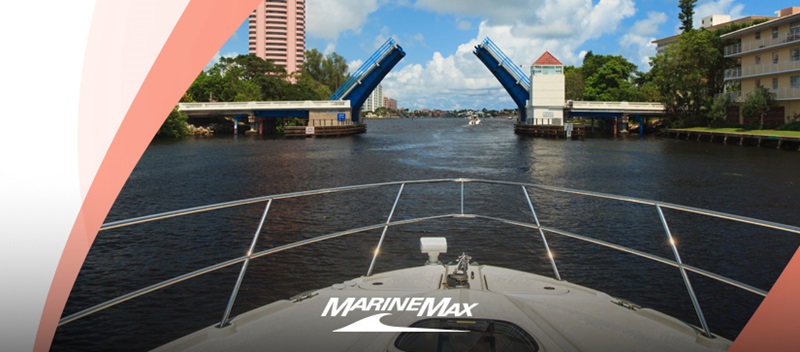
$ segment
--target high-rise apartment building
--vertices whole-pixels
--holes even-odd
[[[384,95],[383,100],[383,106],[388,109],[393,110],[397,110],[397,100],[389,97],[385,97]]]
[[[284,67],[288,74],[297,71],[304,64],[305,42],[305,0],[264,0],[249,17],[249,53],[272,61],[278,66]]]
[[[720,15],[716,14],[702,18],[701,27],[707,30],[715,30],[720,29],[726,26],[749,23],[756,21],[773,19],[775,17],[765,16],[750,16],[737,19],[731,20],[729,15]],[[680,34],[652,41],[652,43],[656,45],[657,54],[663,54],[669,46],[676,42],[680,36]]]
[[[775,19],[721,36],[722,40],[731,40],[737,42],[724,48],[725,58],[735,59],[738,63],[736,67],[725,71],[725,82],[739,87],[738,91],[728,93],[740,104],[757,86],[762,86],[774,93],[778,106],[777,113],[766,117],[764,124],[774,126],[789,122],[800,112],[800,7],[790,7],[777,12],[779,17]],[[755,121],[746,121],[740,116],[740,124],[751,124]]]
[[[362,107],[362,112],[373,112],[377,109],[384,106],[383,93],[382,85],[379,84],[371,93],[367,99],[364,103]]]

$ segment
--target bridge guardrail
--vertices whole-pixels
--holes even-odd
[[[530,91],[531,85],[530,77],[524,74],[522,70],[487,36],[482,43],[501,65],[510,73],[517,78],[521,85]]]
[[[365,62],[360,66],[358,70],[354,73],[331,95],[330,100],[338,100],[348,94],[352,87],[360,81],[362,77],[368,73],[396,44],[394,39],[390,38]]]
[[[644,102],[618,102],[596,101],[569,101],[566,106],[577,110],[586,109],[608,109],[621,110],[664,111],[665,109],[664,105],[660,103]]]
[[[340,100],[332,101],[326,100],[324,101],[267,101],[245,102],[214,102],[192,103],[178,103],[178,111],[214,111],[237,110],[259,110],[282,109],[298,109],[321,108],[350,108],[350,100]]]

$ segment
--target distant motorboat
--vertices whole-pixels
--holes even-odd
[[[473,116],[470,118],[469,125],[476,125],[480,124],[481,120],[476,116]]]

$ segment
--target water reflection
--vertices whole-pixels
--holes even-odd
[[[367,134],[345,138],[295,140],[221,137],[151,145],[130,177],[108,217],[108,221],[234,199],[346,185],[410,179],[469,177],[547,184],[686,204],[797,225],[800,164],[797,153],[649,138],[645,139],[566,141],[527,138],[514,135],[511,121],[489,118],[476,127],[458,119],[370,120]],[[265,204],[215,212],[213,217],[200,215],[99,233],[80,274],[65,311],[70,313],[146,285],[243,254],[249,246]],[[219,320],[239,267],[191,280],[58,329],[54,345],[55,350],[148,349]],[[800,243],[797,237],[744,226],[731,226],[712,220],[666,211],[685,262],[768,289]],[[380,233],[379,229],[253,260],[234,311],[234,315],[268,302],[365,274]],[[693,312],[676,269],[570,239],[548,235],[563,277],[694,322]],[[553,274],[537,232],[475,219],[398,226],[389,231],[376,272],[421,264],[425,257],[418,253],[418,237],[446,235],[452,253],[469,252],[476,261],[549,275]],[[665,235],[653,208],[530,189],[540,223],[671,258]],[[399,188],[389,187],[352,194],[337,194],[275,201],[256,250],[263,250],[305,238],[385,221]],[[761,300],[690,274],[713,331],[734,338]],[[533,220],[520,187],[468,184],[464,210],[529,223]],[[405,188],[394,219],[460,212],[459,186],[416,185]]]

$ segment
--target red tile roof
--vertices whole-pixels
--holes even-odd
[[[532,64],[535,65],[559,65],[563,66],[563,64],[551,54],[547,51],[545,51],[545,53],[538,59]]]

